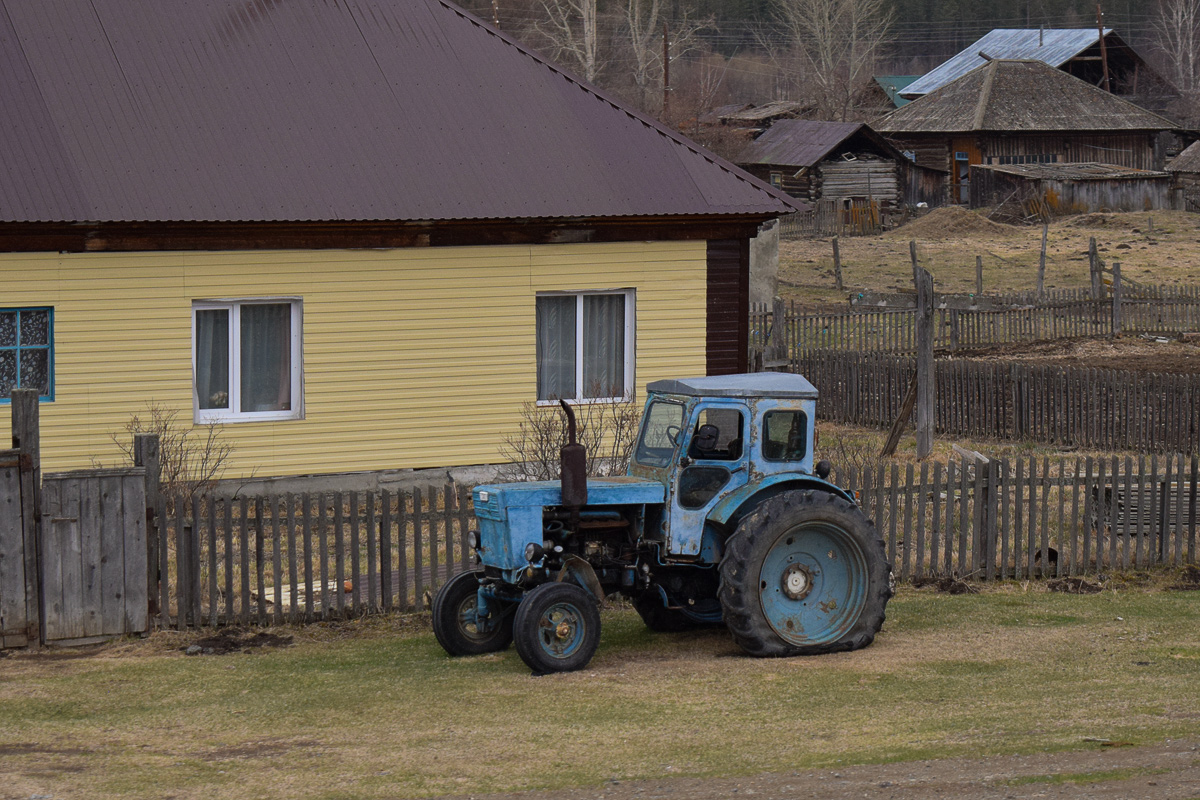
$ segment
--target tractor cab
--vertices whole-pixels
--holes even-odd
[[[801,375],[771,373],[660,381],[650,384],[642,425],[628,471],[631,476],[658,480],[667,489],[667,499],[659,518],[650,521],[647,535],[664,540],[668,554],[681,556],[714,555],[722,536],[716,528],[727,522],[750,495],[783,480],[795,482],[798,474],[813,474],[812,447],[817,389]]]

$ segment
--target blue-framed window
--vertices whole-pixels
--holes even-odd
[[[13,388],[38,388],[41,400],[54,400],[53,307],[31,307],[27,308],[0,308],[0,403],[10,403]]]

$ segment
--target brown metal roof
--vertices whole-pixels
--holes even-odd
[[[90,0],[0,0],[0,222],[450,220],[687,215],[772,215],[793,210],[786,196],[571,76],[451,4],[437,0]]]
[[[788,166],[813,166],[820,162],[843,143],[855,136],[859,137],[853,144],[896,159],[903,158],[898,151],[870,129],[865,123],[803,120],[778,120],[761,135],[747,145],[735,160],[740,164],[783,165]]]
[[[996,59],[890,113],[874,126],[880,133],[943,133],[981,131],[1005,132],[1070,131],[1153,131],[1176,129],[1175,123],[1037,60],[1010,60]]]

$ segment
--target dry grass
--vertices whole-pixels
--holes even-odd
[[[1009,584],[974,595],[950,597],[927,589],[902,591],[876,644],[863,651],[810,659],[756,660],[743,657],[722,631],[670,636],[649,634],[627,607],[606,612],[602,648],[586,672],[533,679],[513,652],[451,660],[438,649],[422,617],[392,617],[273,631],[294,638],[292,646],[245,655],[184,657],[180,650],[197,635],[164,634],[72,655],[16,655],[0,661],[0,799],[32,796],[263,798],[414,797],[598,784],[606,780],[682,775],[739,775],[841,764],[1076,748],[1089,736],[1145,743],[1193,732],[1200,713],[1200,685],[1193,679],[1200,656],[1200,610],[1195,593],[1157,591],[1137,581],[1090,596],[1052,595],[1036,584]],[[1113,675],[1131,690],[1114,691]]]
[[[975,290],[975,256],[983,256],[985,292],[1035,289],[1041,238],[1041,226],[1017,227],[992,223],[983,213],[951,208],[935,210],[903,227],[880,236],[841,238],[840,250],[847,293],[834,292],[832,249],[829,239],[793,239],[780,242],[780,294],[803,304],[845,303],[846,294],[865,288],[883,291],[912,290],[909,240],[916,240],[920,265],[932,271],[937,292],[969,293]],[[1180,285],[1200,281],[1200,216],[1183,212],[1158,211],[1147,213],[1093,214],[1067,218],[1051,223],[1048,234],[1046,288],[1080,288],[1088,285],[1088,240],[1095,236],[1102,260],[1121,262],[1124,276],[1142,283]]]

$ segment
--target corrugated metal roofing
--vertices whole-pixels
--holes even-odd
[[[799,166],[811,166],[818,163],[840,144],[863,127],[864,123],[802,120],[779,120],[752,142],[741,152],[736,160],[740,164],[761,164]]]
[[[891,112],[874,126],[881,133],[950,133],[980,131],[1002,132],[1071,131],[1151,131],[1176,129],[1175,123],[1037,60],[993,60],[935,91]]]
[[[992,59],[1036,59],[1057,68],[1099,41],[1099,30],[1095,27],[1088,29],[995,29],[939,66],[902,89],[902,94],[910,99],[930,93],[955,80],[987,62],[979,53],[984,52]],[[1105,28],[1105,35],[1112,33],[1112,29]]]
[[[439,0],[90,0],[0,0],[0,169],[0,221],[243,221],[446,220],[718,214],[775,214],[792,210],[786,196],[565,73],[453,5]]]
[[[1100,180],[1169,178],[1168,172],[1145,170],[1095,162],[1074,162],[1070,163],[1039,163],[1015,165],[984,165],[977,168],[1034,179],[1077,181]]]

